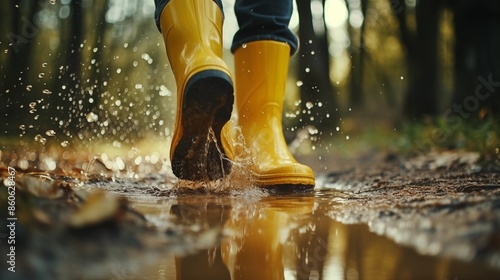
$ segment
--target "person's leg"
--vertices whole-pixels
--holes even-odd
[[[230,117],[233,103],[233,87],[230,73],[222,58],[222,28],[223,16],[221,8],[217,3],[211,0],[171,0],[167,2],[163,1],[156,1],[159,17],[157,21],[163,36],[170,64],[175,77],[177,88],[177,110],[175,127],[170,152],[173,173],[180,179],[195,180],[212,180],[217,179],[229,173],[230,165],[220,144],[220,131]]]
[[[154,18],[156,25],[160,31],[161,33],[160,19],[162,12],[164,8],[170,1],[171,0],[154,0],[155,4],[155,11]],[[222,12],[223,9],[222,0],[213,0],[219,7]]]
[[[272,40],[289,44],[291,48],[291,53],[294,54],[298,46],[298,42],[296,37],[288,27],[289,22],[292,14],[293,6],[292,0],[236,0],[234,10],[238,21],[239,29],[234,36],[231,51],[233,52],[245,43],[262,40]]]
[[[247,165],[255,176],[255,183],[261,187],[272,188],[285,186],[285,190],[312,189],[315,183],[313,171],[307,166],[297,163],[288,149],[283,135],[282,124],[282,115],[289,60],[290,55],[296,50],[297,44],[296,37],[288,28],[292,7],[291,0],[270,1],[264,0],[255,1],[245,0],[237,0],[235,9],[239,24],[241,28],[234,38],[233,47],[235,58],[236,105],[239,117],[235,123],[239,130],[227,124],[223,132],[223,145],[231,159],[241,160],[252,163]]]

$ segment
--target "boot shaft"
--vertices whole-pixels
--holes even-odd
[[[290,47],[288,44],[274,41],[258,41],[245,44],[235,51],[236,103],[240,122],[244,122],[249,119],[253,119],[253,116],[264,115],[271,116],[274,118],[278,117],[280,122],[283,108],[290,53]]]
[[[176,80],[177,86],[183,88],[185,82],[193,72],[198,72],[205,69],[219,69],[228,74],[230,74],[222,59],[223,47],[222,42],[222,31],[223,17],[222,12],[217,4],[211,0],[171,0],[164,9],[160,18],[161,28],[170,64]]]

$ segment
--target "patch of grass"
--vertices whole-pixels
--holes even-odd
[[[481,155],[489,157],[498,157],[500,152],[500,121],[490,118],[482,120],[477,119],[473,120],[463,120],[460,122],[451,123],[442,117],[431,121],[407,123],[402,127],[397,144],[401,152],[408,155],[422,153],[426,153],[431,151],[454,150],[459,150],[479,152]]]
[[[486,118],[488,119],[462,120],[458,122],[452,123],[443,118],[437,118],[416,122],[405,122],[397,128],[388,126],[384,123],[380,125],[373,124],[356,131],[342,131],[330,137],[322,137],[321,143],[322,147],[331,147],[321,152],[330,153],[348,158],[373,153],[384,153],[397,154],[407,158],[432,152],[449,151],[462,151],[477,152],[485,158],[500,160],[500,119]],[[349,139],[345,138],[349,134]]]

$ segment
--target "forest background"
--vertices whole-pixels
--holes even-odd
[[[436,146],[455,148],[471,146],[498,155],[498,136],[500,105],[500,1],[489,0],[297,0],[290,26],[300,39],[300,50],[292,57],[287,86],[288,93],[284,118],[287,139],[291,141],[303,132],[313,142],[332,138],[347,141],[366,131],[375,129],[406,134],[400,145],[429,151]],[[153,20],[154,4],[152,0],[23,0],[9,2],[0,10],[0,114],[3,120],[0,135],[1,139],[14,138],[29,141],[59,143],[64,147],[75,141],[108,142],[114,146],[131,145],[146,138],[170,138],[175,112],[176,89],[161,37]],[[232,68],[232,58],[229,47],[237,26],[233,11],[233,1],[224,1],[225,16],[224,37],[224,57]]]

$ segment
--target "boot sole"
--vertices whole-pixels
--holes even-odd
[[[229,121],[234,100],[233,91],[233,85],[229,75],[219,70],[205,70],[197,73],[190,78],[185,88],[182,103],[181,113],[182,135],[174,150],[172,158],[172,171],[178,178],[192,181],[215,180],[229,174],[231,165],[221,145],[221,132],[223,125]]]
[[[313,191],[315,184],[315,179],[307,176],[302,176],[298,174],[291,174],[288,176],[281,176],[274,178],[271,176],[257,176],[255,179],[255,184],[260,187],[267,190],[271,193],[301,193],[306,192]]]

